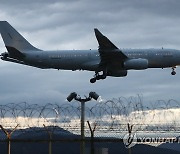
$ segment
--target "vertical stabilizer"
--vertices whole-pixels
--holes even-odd
[[[20,34],[6,21],[0,21],[0,32],[6,47],[8,51],[14,49],[15,49],[21,52],[28,52],[30,50],[40,50],[36,48],[32,45]]]

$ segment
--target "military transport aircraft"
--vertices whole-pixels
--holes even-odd
[[[180,65],[180,50],[170,49],[120,49],[116,46],[105,36],[97,29],[94,29],[97,40],[99,44],[98,50],[67,50],[47,51],[41,50],[37,48],[32,45],[22,36],[6,21],[0,21],[0,32],[4,41],[7,52],[1,54],[1,59],[5,61],[26,65],[35,67],[43,69],[50,69],[75,70],[81,70],[94,71],[95,73],[94,77],[90,79],[90,83],[95,83],[97,80],[104,79],[108,76],[117,77],[123,77],[127,76],[128,70],[143,70],[149,68],[162,68],[171,67],[172,69],[171,75],[175,75],[176,74],[175,70],[176,66]]]

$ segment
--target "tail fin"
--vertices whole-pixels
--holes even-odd
[[[32,45],[21,35],[6,21],[0,21],[0,32],[6,47],[9,52],[10,52],[9,50],[15,49],[21,52],[26,52],[30,50],[40,50],[36,48]]]

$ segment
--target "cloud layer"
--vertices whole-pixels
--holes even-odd
[[[2,1],[0,8],[0,20],[6,20],[10,23],[34,45],[39,48],[47,50],[52,49],[96,49],[98,45],[94,35],[93,28],[97,27],[107,36],[120,48],[162,48],[175,48],[180,49],[180,43],[179,39],[180,29],[179,27],[180,23],[179,15],[180,1],[176,0],[143,1],[137,0],[132,1],[128,0],[124,1],[118,0],[108,1],[110,0],[101,0],[97,1],[91,0],[76,0],[60,1],[54,0],[50,1],[46,0],[36,0],[29,1],[16,0],[12,1]],[[93,85],[89,83],[89,79],[93,76],[93,72],[79,72],[48,70],[42,70],[25,66],[3,62],[1,60],[0,65],[0,103],[19,102],[26,101],[30,103],[46,103],[51,102],[64,103],[66,97],[70,92],[75,91],[83,96],[91,91],[95,91],[101,95],[106,99],[116,98],[122,96],[127,97],[138,94],[142,94],[145,101],[149,102],[159,99],[179,99],[180,75],[180,70],[178,67],[176,76],[170,76],[171,69],[151,69],[143,71],[129,71],[128,77],[124,78],[112,78],[108,77],[107,80],[100,81]],[[0,51],[4,52],[5,50],[2,38],[0,41]]]

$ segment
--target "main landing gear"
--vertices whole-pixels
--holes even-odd
[[[175,68],[177,67],[172,67],[172,70],[171,75],[176,75],[176,73]]]
[[[95,83],[97,79],[98,80],[103,79],[101,80],[106,79],[107,76],[105,72],[104,71],[102,75],[99,74],[99,72],[96,72],[94,76],[95,77],[90,79],[90,83]]]

